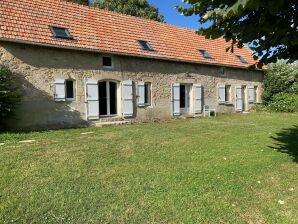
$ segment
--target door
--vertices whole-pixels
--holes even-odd
[[[105,81],[103,82],[99,82],[98,85],[99,106],[99,115],[102,116],[113,116],[117,115],[117,84],[114,82],[109,81]]]
[[[98,88],[98,84],[96,80],[90,79],[86,79],[86,105],[87,119],[91,120],[92,119],[98,119],[99,117],[99,101]]]
[[[190,85],[187,85],[184,84],[180,85],[180,113],[183,114],[188,114],[190,110]]]
[[[235,103],[235,109],[238,113],[239,112],[243,111],[243,91],[242,86],[236,86],[235,89],[236,96],[235,97],[236,102]]]

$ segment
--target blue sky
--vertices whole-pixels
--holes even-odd
[[[197,29],[201,27],[206,27],[207,24],[203,25],[198,22],[198,17],[196,16],[188,17],[180,15],[180,14],[175,8],[176,5],[188,6],[185,4],[181,2],[183,1],[179,0],[148,0],[148,2],[159,8],[161,14],[165,16],[165,19],[167,23],[175,25],[189,28],[193,29]]]
[[[182,3],[182,1],[180,0],[148,0],[148,2],[152,4],[156,7],[159,8],[160,13],[165,16],[166,23],[184,27],[193,29],[197,29],[203,27],[209,26],[209,24],[207,24],[203,25],[198,22],[198,17],[196,16],[188,17],[180,15],[180,14],[175,8],[176,5],[187,6],[186,4]],[[90,3],[93,0],[89,0]]]

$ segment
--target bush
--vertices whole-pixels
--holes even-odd
[[[262,96],[264,104],[267,105],[272,101],[274,101],[273,97],[274,97],[275,94],[284,93],[294,93],[298,94],[298,66],[296,65],[291,65],[286,63],[288,62],[284,61],[279,61],[278,63],[272,64],[269,65],[268,73],[265,75],[264,82],[264,91]]]
[[[12,72],[6,67],[0,67],[0,128],[3,127],[4,122],[5,123],[6,119],[12,116],[13,116],[18,104],[20,101],[20,95],[17,87],[17,84],[15,76],[13,76]]]
[[[268,108],[270,111],[285,112],[298,112],[298,94],[292,93],[280,93],[273,96],[272,99],[271,103],[269,103]]]

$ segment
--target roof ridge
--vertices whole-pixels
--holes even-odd
[[[47,0],[50,1],[58,1],[63,2],[67,4],[70,4],[85,8],[86,9],[87,9],[100,12],[106,12],[112,14],[119,15],[125,17],[129,17],[145,21],[162,25],[176,27],[174,28],[179,28],[185,30],[196,32],[196,29],[193,29],[185,27],[172,24],[165,22],[158,21],[149,19],[143,17],[130,15],[106,9],[101,9],[91,5],[83,5],[78,3],[72,2],[65,0]],[[198,35],[198,34],[196,35],[201,36],[203,35]]]

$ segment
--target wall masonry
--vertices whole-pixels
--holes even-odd
[[[235,85],[258,86],[259,92],[258,96],[260,101],[260,95],[262,91],[263,72],[245,69],[231,68],[225,68],[225,77],[220,76],[220,67],[216,66],[195,64],[147,59],[113,55],[113,62],[114,65],[112,69],[104,69],[101,63],[102,54],[97,53],[50,48],[4,42],[0,42],[0,65],[8,66],[19,79],[19,83],[23,92],[22,102],[18,111],[16,119],[8,121],[11,127],[15,129],[38,129],[68,127],[75,127],[87,125],[86,119],[85,100],[85,89],[84,82],[85,78],[92,78],[98,80],[114,80],[119,82],[130,79],[135,83],[138,81],[150,82],[152,85],[152,106],[148,107],[140,108],[135,105],[135,118],[139,120],[144,120],[163,119],[171,117],[172,103],[171,93],[172,95],[171,85],[175,82],[192,84],[195,83],[201,83],[203,90],[203,103],[217,109],[218,113],[229,113],[235,111]],[[76,80],[76,100],[73,102],[55,102],[53,99],[53,81],[58,78],[69,79]],[[217,84],[224,84],[231,85],[231,104],[227,105],[219,105],[217,98]],[[251,103],[248,108],[252,106]]]

